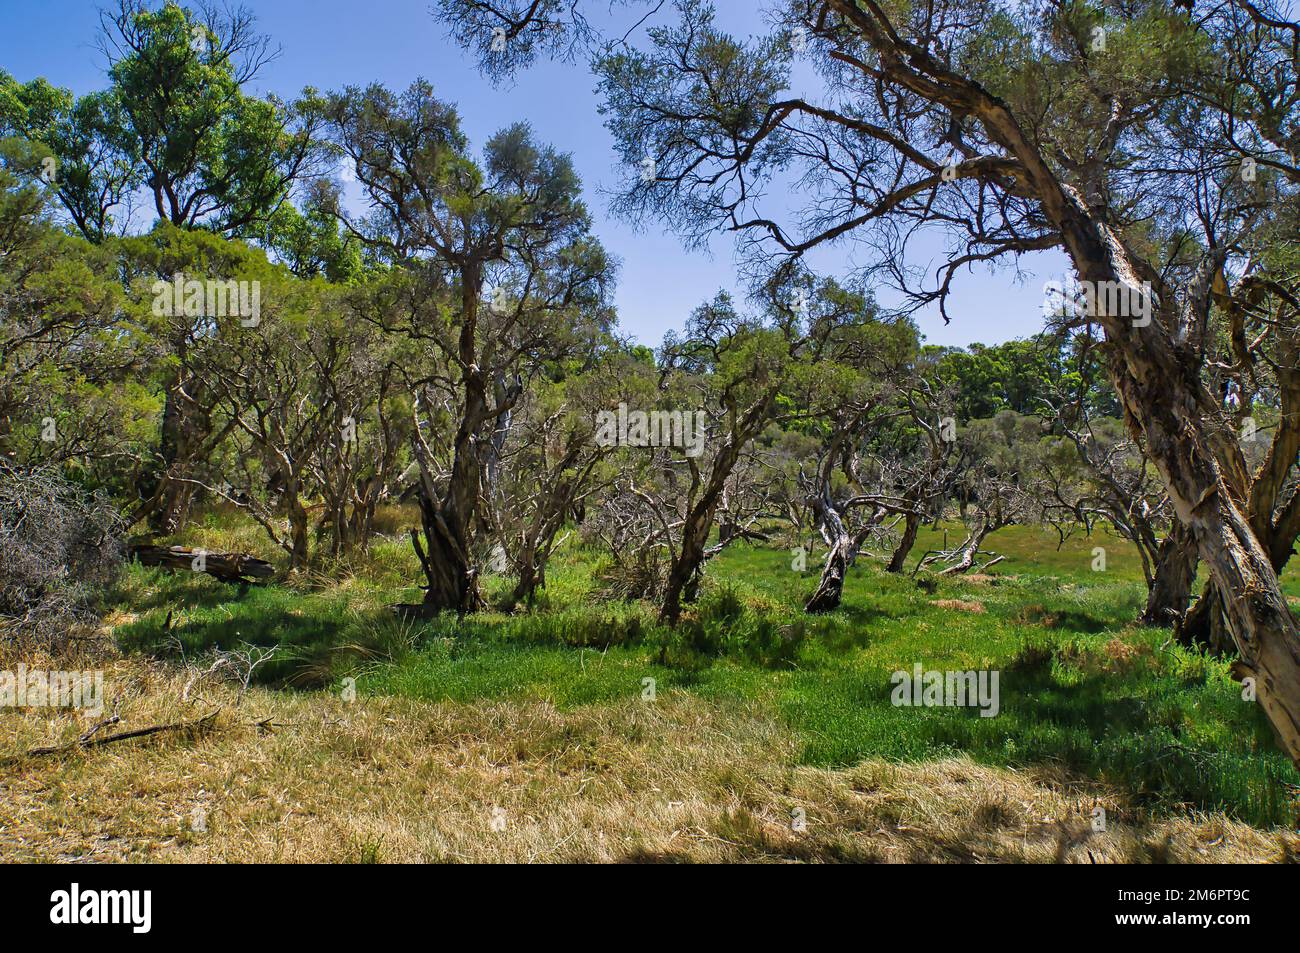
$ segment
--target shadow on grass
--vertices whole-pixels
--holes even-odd
[[[416,644],[418,632],[404,626],[385,610],[358,612],[341,599],[312,598],[272,587],[255,588],[242,593],[238,586],[213,583],[203,588],[171,588],[169,600],[116,629],[117,642],[124,650],[142,652],[165,658],[193,660],[215,650],[233,650],[251,646],[262,649],[280,648],[278,654],[255,670],[256,683],[309,688],[330,684],[351,663],[377,658],[391,658]]]
[[[128,603],[139,612],[146,613],[154,609],[195,608],[211,608],[243,599],[261,587],[221,582],[205,574],[186,572],[170,572],[160,569],[136,569],[141,575],[134,580],[130,592],[123,588],[114,594],[114,601]]]
[[[1016,625],[1031,626],[1040,626],[1047,629],[1084,634],[1095,634],[1110,630],[1122,629],[1133,622],[1141,608],[1143,602],[1131,599],[1098,609],[1082,609],[1064,599],[1059,599],[1055,602],[1024,604],[1007,607],[999,614]]]
[[[803,760],[817,765],[842,766],[870,757],[921,760],[957,750],[992,765],[1051,765],[1131,791],[1139,805],[1164,808],[1186,803],[1207,811],[1220,810],[1254,824],[1293,826],[1300,818],[1300,774],[1270,742],[1268,726],[1257,707],[1233,703],[1233,688],[1219,681],[1189,680],[1185,671],[1148,656],[1118,670],[1080,668],[1077,653],[1063,661],[1059,652],[1034,646],[1000,668],[998,713],[984,718],[977,707],[894,707],[888,673],[866,673],[823,687],[820,697],[804,689],[784,706],[790,720],[808,736]],[[1218,735],[1204,728],[1208,714],[1221,723]]]
[[[869,626],[881,621],[900,618],[908,613],[890,610],[877,604],[847,603],[842,603],[838,608],[827,614],[824,618],[841,618],[860,626]]]

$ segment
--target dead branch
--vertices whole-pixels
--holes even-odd
[[[73,751],[100,747],[118,742],[166,733],[176,733],[198,738],[207,735],[214,727],[219,708],[206,715],[192,721],[156,725],[97,738],[92,737],[94,729],[73,742],[61,745],[33,748],[23,754],[15,755],[0,761],[0,765],[8,766],[21,763],[31,758],[49,756],[59,756]]]

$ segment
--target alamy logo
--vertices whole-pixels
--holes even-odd
[[[51,895],[52,908],[50,914],[51,923],[61,925],[92,924],[130,924],[136,934],[149,933],[151,928],[151,890],[81,890],[78,883],[73,882],[69,890],[54,891]]]
[[[260,281],[185,280],[184,274],[176,273],[171,281],[159,280],[152,285],[153,300],[152,311],[155,316],[180,317],[239,318],[241,326],[251,328],[260,325]]]
[[[891,677],[892,692],[891,703],[897,707],[979,707],[981,717],[995,717],[1000,710],[999,691],[999,674],[998,670],[956,671],[924,670],[921,663],[915,663],[912,673],[902,670],[895,671]]]
[[[88,714],[97,715],[103,711],[103,671],[63,671],[29,670],[25,664],[18,664],[16,671],[0,671],[0,707],[55,707],[84,709]]]
[[[1151,322],[1154,294],[1150,282],[1144,281],[1138,286],[1118,281],[1083,281],[1071,279],[1064,282],[1052,280],[1044,284],[1043,312],[1046,318],[1084,316],[1091,318],[1102,316],[1130,318],[1134,327],[1147,327]]]
[[[619,403],[617,411],[599,411],[596,415],[597,432],[594,439],[598,446],[664,447],[669,446],[682,448],[688,457],[697,457],[703,452],[706,416],[704,411],[629,411],[626,403]]]

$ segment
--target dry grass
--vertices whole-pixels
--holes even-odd
[[[931,601],[931,605],[941,608],[958,611],[968,612],[980,614],[986,611],[984,604],[972,601],[966,601],[958,599],[940,599]]]
[[[503,861],[950,861],[963,862],[1275,861],[1295,858],[1300,842],[1292,833],[1260,831],[1218,816],[1186,816],[1147,824],[1114,793],[1046,773],[988,768],[960,758],[907,766],[871,761],[841,772],[796,766],[799,743],[778,721],[752,709],[725,708],[689,695],[661,691],[657,699],[561,711],[548,704],[428,704],[389,698],[345,702],[336,696],[252,690],[238,706],[228,686],[198,687],[181,703],[187,673],[160,664],[117,660],[105,664],[108,704],[123,720],[114,730],[194,718],[220,706],[216,730],[198,741],[172,737],[126,742],[0,770],[0,856],[3,860],[204,862]],[[94,721],[68,712],[0,712],[0,757],[76,737]],[[1107,812],[1107,832],[1091,833],[1090,812],[1100,804]],[[806,815],[806,831],[792,830],[795,810]]]

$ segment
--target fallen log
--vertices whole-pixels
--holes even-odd
[[[248,554],[232,553],[215,553],[179,546],[165,547],[148,544],[132,544],[128,550],[128,556],[146,566],[160,566],[170,570],[203,572],[225,582],[247,583],[257,579],[271,578],[275,571],[271,563]]]

